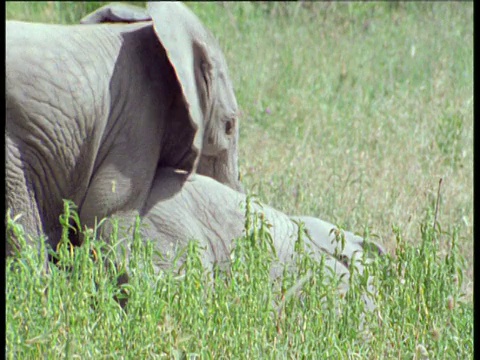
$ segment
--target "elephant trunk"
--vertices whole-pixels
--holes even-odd
[[[197,173],[215,179],[220,182],[239,192],[244,193],[243,185],[241,183],[239,179],[238,160],[236,152],[231,152],[225,151],[216,156],[201,155],[197,169]]]

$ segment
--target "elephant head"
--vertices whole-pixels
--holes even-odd
[[[153,2],[147,4],[147,9],[121,4],[107,5],[81,19],[81,24],[151,21],[155,32],[175,72],[182,94],[178,101],[182,105],[175,108],[176,116],[186,117],[187,121],[170,122],[171,133],[176,133],[179,137],[167,139],[165,153],[169,156],[160,159],[159,166],[168,166],[175,167],[191,172],[196,172],[210,177],[237,190],[243,191],[239,181],[238,160],[238,138],[239,134],[238,107],[224,56],[216,39],[187,6],[177,2],[167,2],[157,3]],[[186,142],[191,142],[191,146],[187,154],[174,150],[184,147]],[[191,130],[183,128],[187,123]]]

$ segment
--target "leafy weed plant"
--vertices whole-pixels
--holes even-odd
[[[272,282],[270,275],[276,257],[270,246],[269,226],[258,213],[249,213],[244,236],[236,240],[229,264],[206,271],[202,263],[202,250],[194,240],[187,247],[173,268],[155,272],[153,246],[135,233],[129,256],[95,237],[95,231],[85,232],[85,243],[80,247],[63,246],[57,253],[57,264],[49,263],[48,271],[44,272],[44,260],[33,246],[25,246],[17,255],[7,259],[6,289],[7,341],[7,358],[87,358],[112,357],[153,358],[165,356],[169,358],[295,358],[302,357],[343,358],[372,358],[415,357],[419,350],[437,359],[457,357],[471,358],[473,353],[473,307],[463,300],[462,288],[464,260],[459,253],[457,229],[449,233],[433,229],[431,218],[427,217],[420,227],[421,242],[415,247],[403,239],[400,229],[394,228],[397,241],[394,255],[387,255],[364,262],[363,275],[351,267],[348,281],[350,288],[345,295],[336,290],[340,280],[325,262],[313,260],[304,244],[304,234],[300,227],[292,264],[283,268],[283,275]],[[119,269],[128,264],[129,283],[118,283]],[[363,298],[367,293],[374,300],[376,308],[370,312],[365,311]],[[449,240],[448,252],[442,255],[439,242]],[[124,308],[116,299],[127,297]],[[11,218],[8,226],[18,227]],[[366,286],[370,277],[373,288]],[[110,243],[120,243],[113,237]]]

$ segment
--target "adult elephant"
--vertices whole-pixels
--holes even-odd
[[[158,167],[170,166],[192,173],[197,172],[210,176],[235,189],[242,189],[238,179],[237,156],[238,126],[236,100],[224,57],[214,37],[188,8],[180,3],[149,3],[146,9],[121,6],[100,9],[87,23],[103,22],[105,14],[115,14],[110,23],[85,25],[55,25],[9,21],[6,25],[6,206],[15,214],[23,214],[19,221],[29,235],[35,238],[42,234],[46,235],[51,246],[55,248],[61,236],[59,217],[63,210],[63,199],[71,199],[77,204],[82,224],[93,228],[96,220],[119,211],[132,211],[143,206]],[[7,243],[6,250],[9,254],[14,247]]]
[[[208,177],[196,174],[189,176],[186,172],[168,168],[159,169],[144,208],[137,212],[119,213],[114,215],[124,227],[120,236],[124,239],[127,250],[131,243],[131,230],[137,216],[141,218],[140,232],[142,239],[150,239],[153,243],[155,252],[163,255],[154,259],[154,263],[158,271],[172,267],[180,251],[187,246],[189,240],[197,240],[204,250],[202,260],[204,267],[211,271],[214,265],[223,266],[231,260],[231,254],[234,244],[234,240],[244,235],[245,211],[242,207],[246,202],[246,195],[236,191]],[[271,271],[272,279],[282,275],[284,266],[293,260],[295,252],[295,243],[298,238],[300,222],[304,223],[304,228],[307,234],[304,241],[306,249],[318,262],[325,255],[325,263],[333,269],[341,277],[340,292],[346,292],[348,288],[349,268],[354,264],[361,273],[365,265],[362,261],[366,243],[363,238],[350,232],[341,232],[331,223],[309,216],[289,216],[269,206],[251,202],[251,212],[260,212],[264,214],[264,218],[271,226],[272,241],[278,260],[273,265]],[[372,248],[381,255],[385,252],[381,245],[371,242]],[[368,307],[373,309],[373,303],[370,298],[364,297]],[[344,243],[340,240],[343,235]]]

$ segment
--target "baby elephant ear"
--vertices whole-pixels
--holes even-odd
[[[153,22],[154,29],[160,42],[164,48],[178,80],[182,92],[183,100],[188,115],[188,121],[194,133],[193,142],[190,149],[190,154],[196,154],[190,171],[195,172],[199,161],[200,154],[202,150],[205,127],[202,105],[206,90],[204,77],[199,76],[202,72],[201,67],[212,61],[209,52],[209,48],[214,38],[187,6],[179,2],[163,2],[153,3],[146,5]]]
[[[87,15],[80,20],[80,24],[94,24],[110,22],[117,23],[128,23],[144,21],[150,21],[151,19],[146,9],[131,5],[124,4],[118,3],[120,4],[109,4],[102,7]]]

